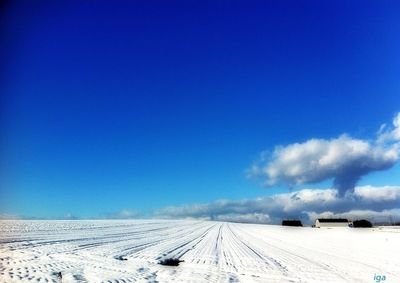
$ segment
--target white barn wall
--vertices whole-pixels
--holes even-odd
[[[349,223],[347,222],[319,222],[318,218],[315,223],[315,227],[319,228],[324,227],[349,227]]]

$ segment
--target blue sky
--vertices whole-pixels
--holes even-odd
[[[0,213],[41,217],[60,217],[69,213],[82,217],[90,217],[128,208],[146,213],[167,206],[211,202],[218,199],[242,199],[288,192],[291,186],[281,184],[265,189],[258,181],[247,178],[247,171],[263,150],[273,151],[276,146],[304,142],[312,138],[331,139],[346,133],[355,139],[372,140],[382,123],[391,124],[394,115],[400,111],[400,33],[399,4],[394,1],[117,1],[100,1],[85,3],[78,1],[9,1],[1,9],[0,80],[1,93],[0,104]],[[400,184],[400,167],[394,164],[389,170],[365,175],[358,184],[379,186]],[[331,187],[333,180],[327,179],[321,184],[300,184],[293,189]]]

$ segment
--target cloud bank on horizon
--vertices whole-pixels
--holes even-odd
[[[260,159],[250,168],[250,176],[261,177],[267,186],[271,186],[279,184],[286,184],[290,186],[304,184],[314,184],[326,180],[333,179],[333,185],[338,191],[341,196],[352,192],[360,178],[372,172],[389,169],[399,160],[400,144],[400,112],[394,117],[392,126],[382,125],[375,139],[371,141],[353,138],[345,134],[333,139],[317,139],[313,138],[302,143],[295,143],[284,146],[277,146],[271,155],[262,152]]]
[[[282,219],[289,218],[301,219],[305,223],[310,223],[320,217],[345,217],[351,219],[367,219],[375,223],[396,221],[400,223],[400,186],[384,186],[380,187],[368,186],[361,186],[355,188],[352,192],[343,197],[339,195],[337,189],[303,189],[298,191],[251,199],[233,200],[220,200],[208,203],[166,207],[157,210],[151,215],[143,215],[131,210],[123,210],[118,212],[105,214],[96,218],[81,218],[85,219],[130,219],[145,218],[170,219],[189,219],[222,221],[248,223],[279,224]],[[6,214],[0,214],[0,219],[37,219],[35,218]],[[70,219],[69,216],[55,219]]]
[[[305,189],[294,192],[285,193],[252,199],[238,200],[221,200],[210,203],[168,207],[156,211],[154,217],[158,218],[175,219],[197,219],[223,221],[257,223],[272,223],[276,224],[285,218],[299,218],[306,222],[310,222],[319,217],[347,217],[352,219],[365,218],[375,222],[400,221],[400,186],[385,186],[381,187],[365,186],[361,186],[348,193],[345,197],[341,197],[336,189]]]

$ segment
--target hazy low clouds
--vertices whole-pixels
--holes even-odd
[[[261,223],[266,224],[271,222],[271,220],[268,214],[256,213],[251,213],[247,214],[232,214],[216,215],[213,220],[230,222],[247,223]]]
[[[14,214],[0,213],[0,220],[13,220],[20,219],[20,216]]]
[[[141,213],[135,210],[125,209],[123,209],[123,210],[115,212],[111,212],[102,214],[100,217],[100,218],[105,219],[135,219],[141,217]]]
[[[153,217],[159,218],[202,219],[226,221],[258,223],[279,223],[284,218],[299,218],[306,222],[310,222],[319,215],[346,215],[346,217],[355,218],[361,217],[369,219],[373,221],[382,221],[376,217],[382,218],[386,217],[385,221],[389,221],[389,216],[399,219],[400,187],[394,186],[377,187],[367,186],[355,188],[354,192],[349,193],[342,197],[338,193],[337,189],[305,189],[294,192],[278,194],[272,196],[241,200],[221,200],[210,203],[170,207],[158,210]]]
[[[384,170],[390,168],[399,160],[400,122],[400,112],[393,120],[393,126],[389,127],[382,125],[380,130],[376,139],[372,141],[356,139],[346,135],[331,139],[311,139],[302,143],[297,143],[276,147],[271,155],[261,154],[260,160],[253,164],[250,171],[250,175],[260,177],[264,179],[266,185],[271,186],[282,183],[290,185],[309,184],[316,183],[333,178],[334,186],[338,191],[340,195],[344,195],[347,191],[351,192],[359,179],[363,176],[375,171]]]

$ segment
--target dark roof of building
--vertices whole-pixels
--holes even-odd
[[[302,226],[302,222],[299,220],[282,220],[282,225],[285,226]]]
[[[333,218],[319,218],[318,221],[321,222],[327,222],[331,223],[333,222],[337,222],[344,223],[349,221],[347,219]]]

